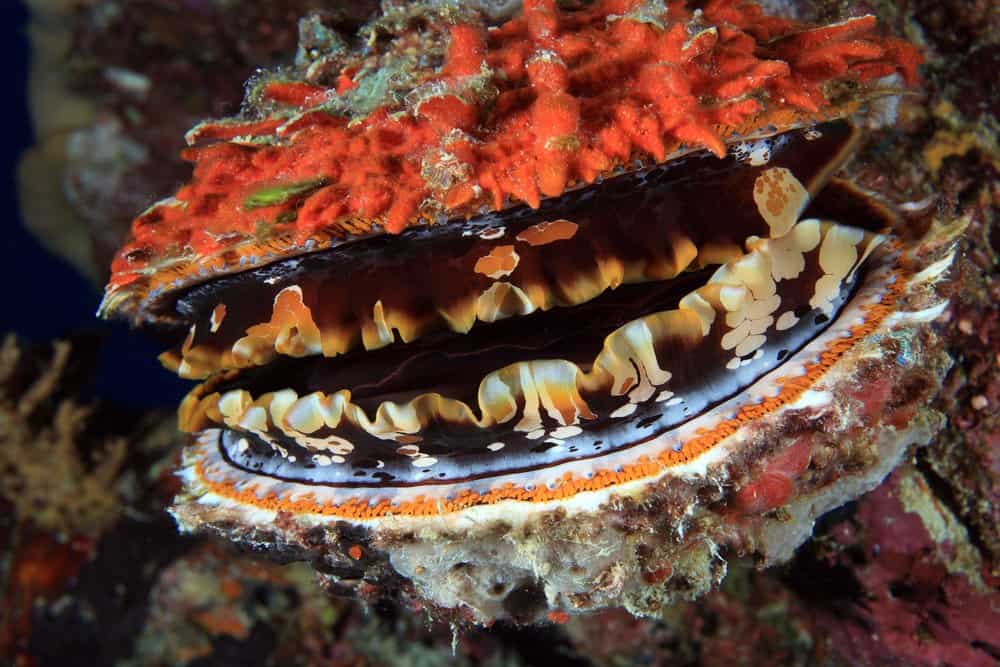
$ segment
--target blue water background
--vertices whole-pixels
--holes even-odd
[[[30,340],[43,341],[84,332],[98,332],[104,340],[97,369],[85,390],[85,397],[105,398],[128,406],[145,407],[175,405],[188,386],[160,367],[156,359],[160,348],[120,323],[110,324],[94,317],[101,293],[69,264],[47,252],[24,227],[18,206],[16,172],[18,157],[35,141],[29,116],[26,84],[30,52],[26,33],[27,11],[19,1],[3,0],[0,15],[6,36],[2,43],[5,68],[11,94],[0,106],[4,123],[0,130],[4,170],[0,205],[3,211],[2,260],[2,298],[0,302],[0,333],[12,331]]]

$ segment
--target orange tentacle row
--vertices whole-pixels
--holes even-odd
[[[820,27],[766,14],[751,1],[713,0],[694,10],[686,3],[607,0],[573,12],[540,0],[496,26],[471,11],[415,5],[364,28],[354,51],[339,43],[321,69],[304,62],[255,81],[243,117],[203,123],[187,134],[194,177],[173,196],[141,213],[115,262],[101,313],[164,329],[177,343],[160,357],[167,369],[200,382],[181,403],[178,425],[190,438],[180,473],[185,486],[172,511],[185,530],[208,530],[348,569],[457,621],[565,622],[572,613],[614,605],[649,614],[675,598],[709,590],[725,572],[719,553],[749,553],[765,564],[786,560],[819,514],[873,487],[912,447],[929,441],[940,421],[920,397],[888,389],[938,384],[946,366],[930,324],[945,306],[936,289],[953,257],[939,232],[908,246],[893,236],[901,222],[890,206],[833,175],[853,153],[860,135],[850,120],[869,101],[915,83],[919,54],[902,40],[883,36],[871,15]],[[874,376],[882,390],[864,394]]]

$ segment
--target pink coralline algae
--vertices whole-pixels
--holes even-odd
[[[828,632],[843,656],[858,665],[903,664],[918,667],[948,665],[975,667],[995,665],[1000,648],[997,632],[1000,597],[997,580],[970,542],[965,528],[929,489],[925,476],[908,465],[859,503],[856,515],[833,525],[828,535],[835,539],[815,551],[822,569],[809,570],[819,578],[812,583],[819,589],[841,588],[832,601],[814,608],[818,632]]]

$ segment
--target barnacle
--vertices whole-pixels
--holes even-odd
[[[910,246],[890,234],[898,222],[890,206],[833,175],[858,143],[850,115],[914,78],[919,56],[904,41],[877,36],[873,16],[813,27],[766,15],[753,3],[715,0],[695,11],[684,4],[622,1],[565,13],[550,2],[527,2],[522,14],[488,30],[471,11],[446,11],[412,24],[394,15],[395,35],[356,52],[338,49],[339,75],[296,78],[295,69],[262,76],[250,89],[251,115],[201,124],[188,135],[195,177],[172,198],[141,213],[115,263],[101,311],[144,324],[187,328],[187,335],[161,359],[182,377],[203,380],[180,405],[180,427],[191,434],[181,473],[186,487],[172,511],[185,529],[210,528],[240,540],[318,559],[330,580],[375,582],[477,623],[507,616],[523,623],[618,604],[640,614],[707,590],[724,575],[727,556],[754,555],[766,564],[783,561],[807,537],[816,516],[872,488],[914,444],[929,441],[941,419],[923,405],[948,365],[928,325],[945,307],[934,287],[952,262],[947,234],[939,229]],[[417,45],[427,52],[423,64],[412,62]]]

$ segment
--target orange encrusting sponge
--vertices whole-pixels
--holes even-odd
[[[270,118],[208,122],[191,131],[185,157],[195,164],[193,178],[170,202],[153,207],[133,222],[131,239],[113,261],[112,290],[174,260],[213,257],[235,248],[242,255],[282,254],[279,236],[295,243],[370,232],[376,224],[392,234],[425,220],[469,215],[484,207],[501,209],[519,200],[537,208],[542,198],[558,196],[572,185],[591,183],[638,156],[661,161],[683,146],[705,148],[721,156],[732,133],[748,134],[780,118],[821,116],[833,106],[824,93],[833,82],[869,81],[897,72],[913,83],[920,58],[913,46],[894,38],[877,36],[875,17],[865,16],[819,28],[765,15],[753,2],[712,0],[697,12],[674,0],[660,16],[632,0],[605,0],[583,11],[561,12],[552,0],[526,0],[523,14],[494,29],[468,24],[453,25],[444,65],[429,72],[403,105],[379,107],[354,121],[324,111],[323,103],[361,84],[345,71],[332,89],[295,81],[270,81],[261,94],[277,109]]]

